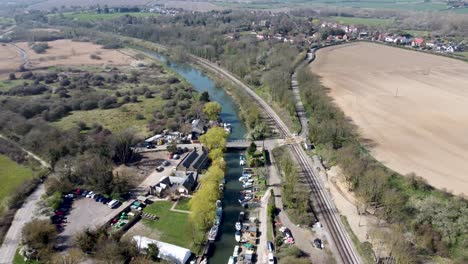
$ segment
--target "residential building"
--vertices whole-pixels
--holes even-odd
[[[208,161],[208,151],[203,147],[199,148],[195,147],[189,154],[185,156],[185,158],[181,160],[176,169],[178,171],[189,172],[191,171],[200,173],[202,169],[204,169]]]

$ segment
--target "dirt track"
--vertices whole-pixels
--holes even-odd
[[[447,58],[368,43],[357,43],[318,50],[316,61],[312,64],[313,72],[323,77],[323,84],[331,89],[330,94],[341,108],[358,126],[363,137],[372,140],[375,145],[371,149],[374,156],[389,167],[403,174],[414,172],[428,180],[430,184],[438,188],[444,188],[457,194],[468,194],[468,164],[467,160],[468,156],[468,63]]]

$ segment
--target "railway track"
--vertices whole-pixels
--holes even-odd
[[[334,204],[331,199],[330,195],[324,187],[323,182],[317,176],[314,171],[308,156],[299,144],[290,144],[289,146],[303,173],[305,179],[309,185],[316,200],[318,208],[318,212],[329,231],[339,254],[340,261],[337,263],[355,264],[362,263],[343,224]],[[264,110],[266,115],[274,121],[279,132],[285,138],[289,138],[293,136],[285,124],[266,102],[248,87],[228,72],[214,64],[208,61],[195,56],[190,56],[197,62],[216,73],[223,75],[244,89],[260,106]]]

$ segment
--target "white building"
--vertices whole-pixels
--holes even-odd
[[[150,244],[156,244],[159,250],[159,254],[158,257],[172,263],[181,264],[186,264],[189,259],[192,253],[189,249],[184,248],[174,245],[162,242],[145,237],[141,236],[133,236],[133,240],[137,243],[138,248],[144,252],[146,252],[146,250]]]

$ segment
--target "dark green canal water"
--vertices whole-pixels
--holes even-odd
[[[235,223],[239,214],[243,210],[238,201],[239,193],[242,189],[241,185],[238,180],[242,173],[242,169],[239,163],[240,152],[227,152],[225,157],[227,168],[225,179],[226,181],[223,202],[223,219],[213,255],[209,260],[210,263],[220,264],[227,263],[237,243],[234,238],[235,228]],[[157,53],[144,50],[144,52],[156,59],[167,63],[170,68],[175,71],[183,77],[199,92],[208,91],[211,100],[220,103],[222,107],[221,118],[224,122],[231,123],[232,127],[232,132],[228,138],[232,140],[244,139],[247,131],[239,116],[239,111],[232,98],[221,88],[217,88],[214,82],[200,71],[185,63],[181,63],[172,61],[167,57]]]

